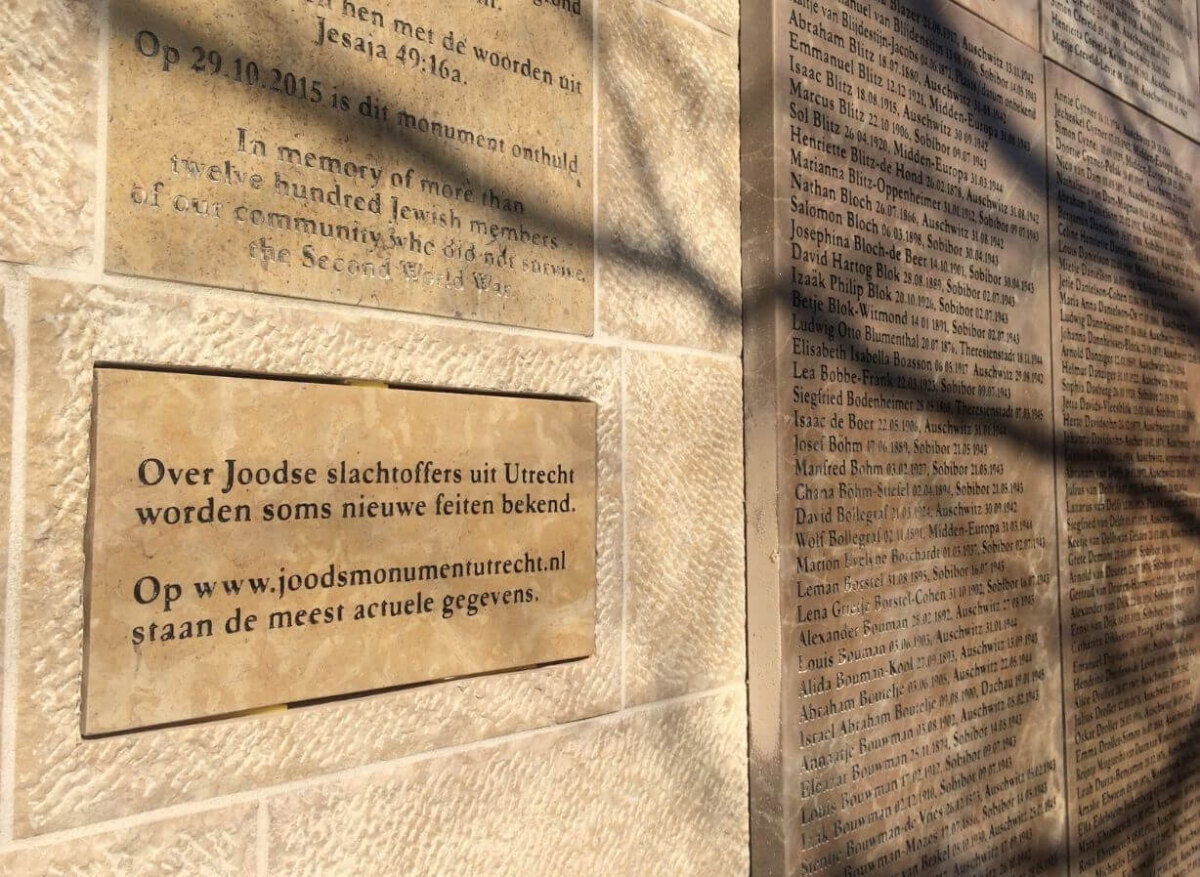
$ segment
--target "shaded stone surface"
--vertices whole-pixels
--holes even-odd
[[[1039,0],[959,0],[960,4],[989,21],[1033,48],[1037,49],[1040,34],[1039,21]]]
[[[330,1],[192,4],[181,0],[117,0],[110,16],[106,267],[114,272],[590,334],[593,323],[593,121],[591,4],[525,6],[472,2],[368,5]]]
[[[1196,753],[1197,659],[1199,552],[1200,433],[1194,411],[1200,364],[1196,351],[1200,282],[1195,253],[1200,242],[1200,203],[1196,197],[1200,147],[1070,73],[1050,65],[1047,79],[1048,111],[1053,129],[1050,176],[1056,405],[1060,438],[1059,491],[1059,558],[1062,595],[1066,748],[1074,874],[1196,874],[1200,861],[1194,842],[1200,796]]]
[[[1139,0],[1042,0],[1043,49],[1046,55],[1079,75],[1127,100],[1161,121],[1195,137],[1200,136],[1200,62],[1197,39],[1197,4],[1191,0],[1168,0],[1150,4]]]
[[[1065,855],[1051,426],[1042,61],[1035,51],[949,3],[840,4],[809,0],[760,6],[776,27],[773,57],[745,74],[743,136],[747,434],[748,470],[753,861],[763,874],[934,874],[994,868],[996,874],[1061,873]],[[743,31],[743,58],[766,56],[770,35],[762,28]]]
[[[740,302],[737,198],[738,106],[736,96],[738,69],[737,40],[679,16],[656,2],[614,0],[601,7],[599,33],[601,85],[598,89],[598,136],[601,146],[598,174],[599,270],[598,327],[610,336],[736,354],[740,348]]]

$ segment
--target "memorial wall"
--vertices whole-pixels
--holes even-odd
[[[17,0],[0,11],[0,874],[23,875],[585,874],[810,877],[1191,875],[1199,871],[1200,377],[1200,29],[1192,0],[483,0],[216,0]]]
[[[748,856],[737,112],[736,3],[563,0],[251,0],[247,2],[21,0],[0,7],[0,611],[0,873],[105,875],[644,874],[650,868],[718,877],[746,870]]]
[[[1037,4],[795,0],[752,4],[743,11],[743,207],[747,434],[752,870],[763,875],[1192,874],[1200,865],[1196,825],[1197,594],[1200,433],[1195,414],[1196,315],[1200,300],[1196,7],[1190,3],[1045,2]]]

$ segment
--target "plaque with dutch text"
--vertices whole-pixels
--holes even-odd
[[[111,272],[586,334],[593,326],[593,26],[590,0],[465,0],[361,3],[339,0],[259,0],[197,4],[183,0],[113,0],[110,25],[106,267]]]
[[[83,727],[86,735],[114,732],[424,681],[586,657],[594,648],[596,407],[590,402],[102,368],[96,370],[87,578]]]

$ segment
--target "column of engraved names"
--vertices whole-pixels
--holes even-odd
[[[799,723],[794,823],[802,873],[955,873],[955,867],[999,866],[998,873],[1037,873],[1053,864],[1054,852],[1042,856],[1044,817],[1056,807],[1060,769],[1055,746],[1028,745],[1030,732],[1057,713],[1057,685],[1040,656],[1057,645],[1053,625],[1042,624],[1051,581],[1046,549],[1048,491],[1010,450],[1015,436],[1045,430],[1049,405],[1045,329],[1029,318],[1046,287],[1038,258],[1044,227],[1039,189],[1006,180],[1006,162],[1041,154],[1041,66],[1034,53],[949,6],[799,0],[784,6],[780,56],[787,59],[789,195],[783,216],[792,324],[790,465],[792,469],[797,648],[795,721]]]
[[[1186,873],[1200,862],[1193,839],[1190,852],[1177,848],[1181,838],[1199,828],[1193,740],[1197,569],[1195,492],[1200,451],[1190,409],[1194,386],[1187,372],[1197,362],[1189,315],[1198,285],[1194,192],[1200,149],[1170,132],[1059,72],[1050,83],[1058,244],[1056,304],[1060,351],[1059,386],[1065,464],[1064,619],[1069,777],[1080,874],[1146,869],[1154,873]]]

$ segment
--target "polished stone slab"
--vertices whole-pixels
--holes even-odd
[[[1200,869],[1200,856],[1186,839],[1196,831],[1195,716],[1200,700],[1200,625],[1196,617],[1200,520],[1200,433],[1192,411],[1200,378],[1195,319],[1200,305],[1200,274],[1195,255],[1200,244],[1200,147],[1067,71],[1050,64],[1047,79],[1048,116],[1052,126],[1050,180],[1055,387],[1059,447],[1059,564],[1062,595],[1065,716],[1073,872],[1080,875],[1119,874],[1189,875]]]
[[[85,634],[84,733],[99,734],[417,682],[588,656],[594,646],[596,406],[583,402],[102,368],[96,370]]]
[[[1035,50],[949,2],[806,2],[762,3],[742,20],[767,20],[743,31],[743,106],[743,271],[747,291],[746,360],[753,866],[764,875],[995,873],[1062,873],[1066,854],[1057,610],[1044,165],[1043,61]]]
[[[359,3],[325,0],[192,3],[181,0],[114,0],[110,16],[106,267],[112,272],[587,334],[593,327],[593,44],[590,0],[526,5],[470,0]]]

